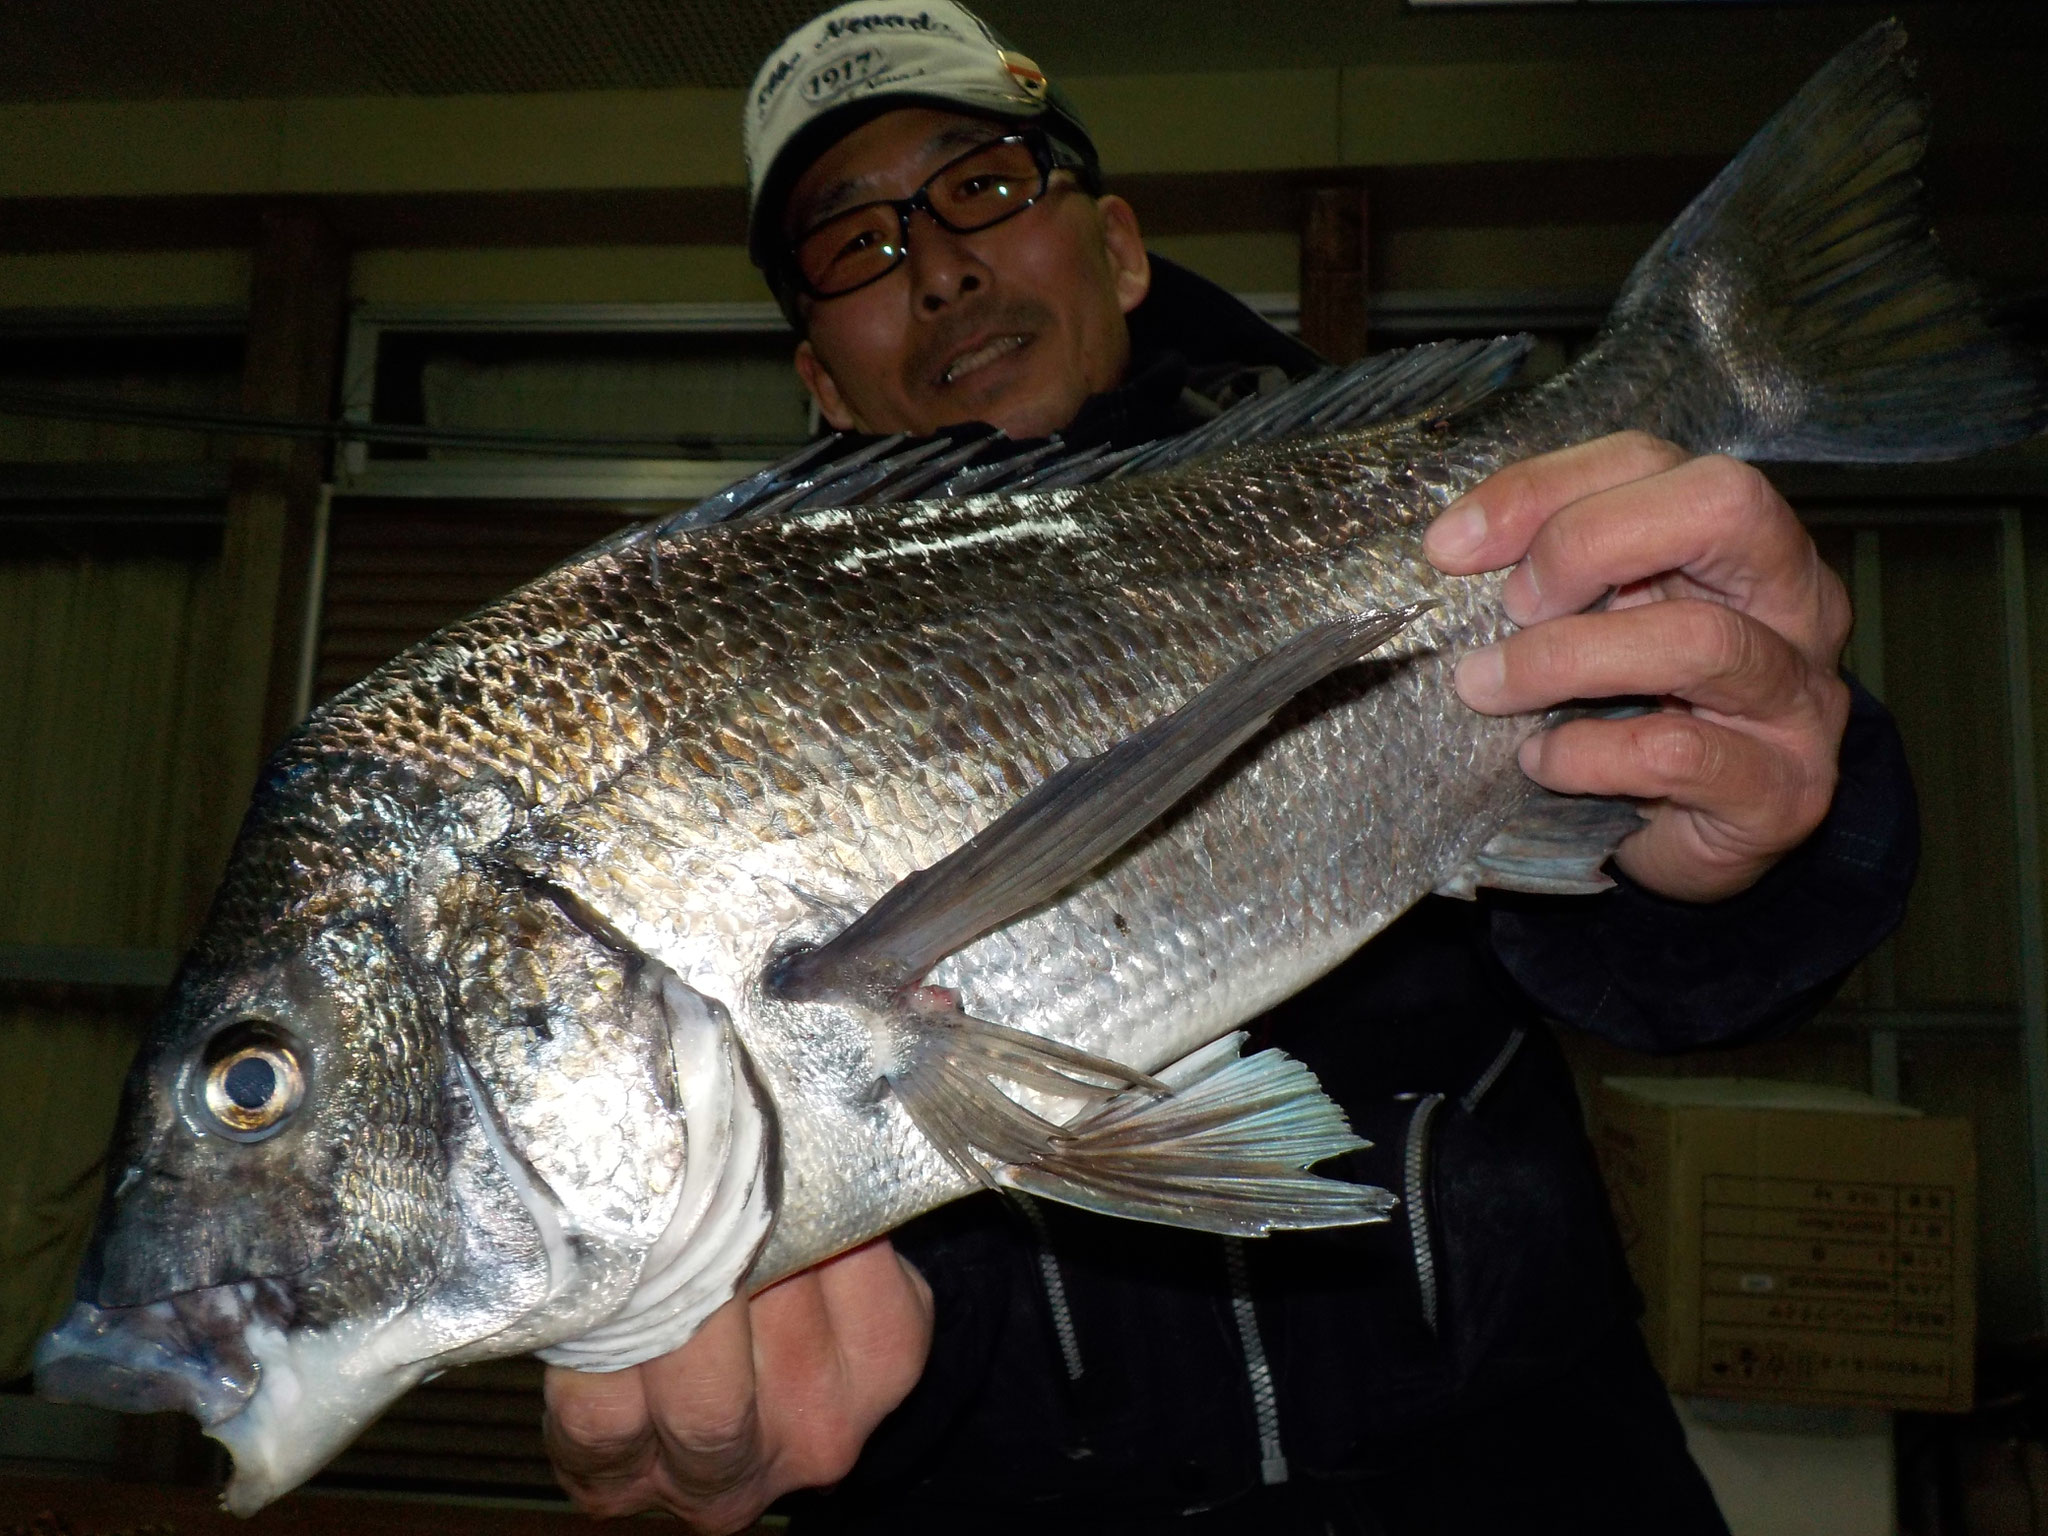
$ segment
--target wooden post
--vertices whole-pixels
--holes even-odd
[[[253,437],[237,442],[231,467],[215,618],[210,730],[218,767],[195,820],[188,912],[195,925],[202,914],[262,759],[295,722],[322,485],[330,451],[321,441]],[[312,207],[287,205],[264,211],[252,263],[249,320],[239,404],[254,415],[328,420],[334,411],[348,288],[348,254],[325,219]]]
[[[316,441],[271,438],[246,441],[238,447],[230,484],[227,537],[233,542],[239,530],[264,557],[250,565],[246,618],[254,671],[262,671],[259,758],[295,724],[317,511],[330,457],[330,445]],[[252,270],[250,323],[240,402],[250,414],[326,420],[334,414],[347,299],[349,257],[325,219],[309,208],[282,208],[265,212]]]
[[[1307,195],[1300,247],[1300,339],[1333,363],[1348,363],[1364,355],[1367,349],[1368,192],[1364,185],[1312,188]]]

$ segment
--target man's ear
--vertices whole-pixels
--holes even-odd
[[[1103,226],[1105,246],[1111,262],[1120,310],[1126,314],[1136,308],[1149,292],[1150,266],[1135,212],[1127,201],[1115,194],[1098,197],[1097,204]]]
[[[810,341],[806,339],[798,342],[793,361],[798,376],[815,401],[824,420],[836,431],[846,431],[856,427],[856,419],[826,366],[818,357]]]

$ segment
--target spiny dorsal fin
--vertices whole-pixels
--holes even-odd
[[[1312,374],[1280,390],[1246,400],[1203,425],[1150,447],[1122,469],[1125,474],[1145,473],[1186,462],[1207,452],[1298,436],[1317,435],[1428,413],[1447,415],[1462,410],[1500,387],[1518,368],[1533,341],[1524,334],[1490,339],[1435,343],[1372,356],[1345,367]]]
[[[979,423],[919,439],[900,434],[878,440],[846,433],[814,443],[687,510],[637,532],[639,537],[663,537],[749,515],[1073,486],[1176,466],[1213,451],[1361,427],[1429,412],[1451,415],[1494,391],[1512,375],[1529,349],[1531,337],[1517,336],[1435,343],[1378,354],[1345,367],[1322,370],[1268,393],[1249,397],[1185,433],[1118,450],[1099,445],[1072,447],[1057,435],[1041,440],[1014,440]]]

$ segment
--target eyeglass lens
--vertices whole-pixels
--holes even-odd
[[[1045,190],[1046,174],[1026,141],[1009,137],[978,148],[940,168],[911,199],[872,202],[846,211],[819,224],[800,238],[795,253],[799,272],[813,293],[824,298],[849,292],[881,277],[904,259],[905,213],[920,202],[939,223],[959,234],[984,229],[1029,207]]]

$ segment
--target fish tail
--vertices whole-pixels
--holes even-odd
[[[1600,363],[1645,383],[1633,423],[1697,451],[1773,460],[1896,462],[1957,457],[2022,440],[2048,426],[2048,376],[2042,360],[1989,320],[1976,292],[1942,263],[1917,171],[1926,146],[1926,105],[1912,84],[1902,28],[1888,21],[1874,26],[1827,64],[1752,140],[1636,264],[1595,348]]]

